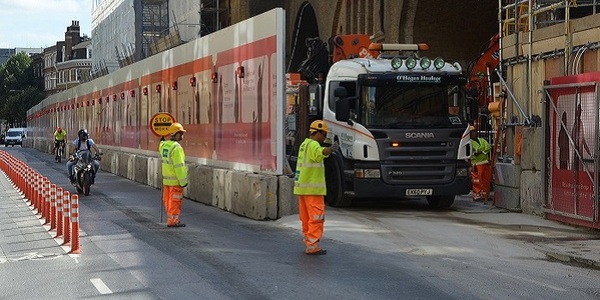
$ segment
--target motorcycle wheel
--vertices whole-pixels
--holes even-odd
[[[90,192],[91,182],[91,174],[89,173],[84,173],[83,176],[82,184],[83,192],[85,196],[88,196]]]

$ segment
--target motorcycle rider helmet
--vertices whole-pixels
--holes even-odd
[[[78,137],[80,141],[85,141],[87,140],[89,136],[88,137],[88,133],[86,129],[80,129],[78,132]]]
[[[310,128],[309,131],[311,134],[315,132],[320,131],[326,134],[327,132],[328,134],[328,127],[326,123],[324,121],[320,120],[315,120],[310,124]]]
[[[186,131],[180,123],[176,122],[175,122],[170,125],[169,130],[170,135],[174,135],[179,132],[186,132]]]

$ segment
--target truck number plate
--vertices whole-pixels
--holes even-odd
[[[413,196],[428,195],[432,195],[433,190],[431,189],[407,189],[406,192],[406,196]]]

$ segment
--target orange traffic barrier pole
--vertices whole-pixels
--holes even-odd
[[[39,195],[38,197],[39,191],[39,175],[37,174],[36,173],[33,179],[33,193],[32,197],[33,197],[34,204],[33,206],[36,211],[36,213],[39,213]]]
[[[27,168],[26,187],[27,193],[26,191],[26,196],[29,202],[29,206],[33,206],[34,204],[33,191],[33,186],[34,174],[31,169],[32,168]]]
[[[49,195],[50,201],[50,216],[49,214],[50,222],[50,230],[54,230],[56,227],[56,184],[50,184],[50,197]]]
[[[63,234],[63,188],[61,187],[57,187],[57,192],[56,190],[57,196],[56,200],[57,220],[57,230],[56,237],[62,236]]]
[[[71,239],[71,249],[70,253],[76,254],[80,254],[79,231],[79,218],[78,199],[78,195],[76,194],[71,197],[71,208],[70,212],[71,216],[71,224],[72,228],[71,233],[72,238]]]
[[[70,195],[69,191],[64,191],[63,194],[63,220],[64,232],[63,245],[69,243],[70,241],[70,226],[71,228],[70,219]]]
[[[43,211],[42,216],[43,216],[45,220],[45,224],[49,224],[50,222],[50,212],[51,208],[50,193],[50,183],[47,177],[43,177],[43,193],[42,191],[43,199]]]

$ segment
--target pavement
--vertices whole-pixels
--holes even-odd
[[[557,261],[582,267],[600,270],[600,231],[573,226],[545,219],[540,216],[528,215],[472,201],[467,197],[458,197],[453,208],[465,218],[471,218],[473,222],[504,230],[503,236],[516,239],[523,235],[527,235],[526,241],[537,250],[545,254],[548,260]],[[26,199],[17,191],[7,176],[0,169],[0,263],[22,260],[41,259],[69,254],[70,246],[64,246],[61,238],[55,238],[56,232],[52,230],[28,203]]]
[[[70,249],[70,247],[62,246],[63,241],[59,238],[55,240],[56,233],[49,231],[49,225],[44,225],[45,222],[28,203],[26,199],[18,191],[7,177],[5,173],[0,170],[0,264],[6,262],[24,260],[46,259],[50,257],[65,255]]]

